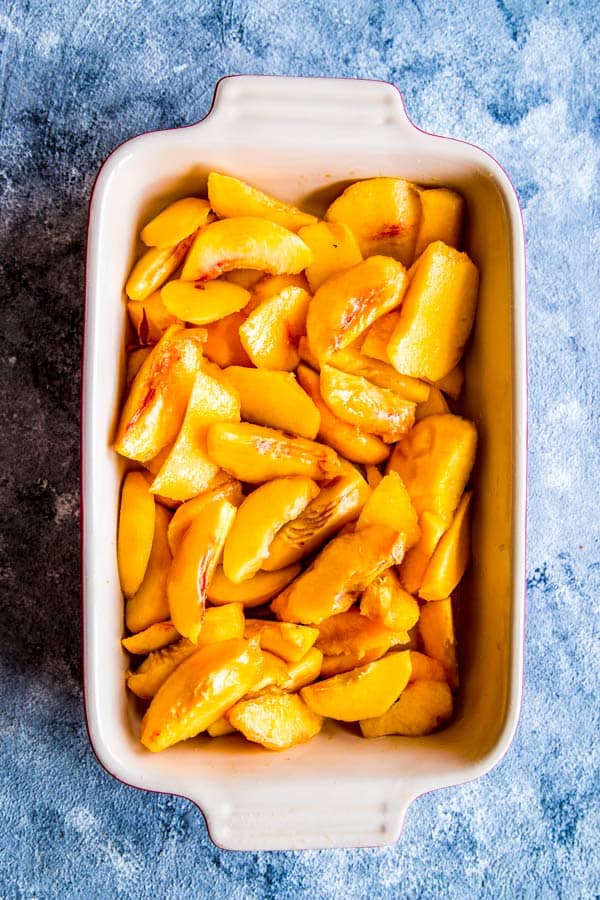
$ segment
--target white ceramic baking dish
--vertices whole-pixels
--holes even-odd
[[[495,765],[507,750],[516,726],[521,698],[524,603],[526,441],[526,311],[523,228],[516,195],[504,171],[488,154],[470,144],[424,133],[409,121],[399,92],[390,84],[366,81],[243,76],[226,78],[218,84],[212,109],[205,120],[185,128],[141,135],[119,147],[103,164],[92,195],[88,236],[83,401],[83,540],[84,690],[90,739],[101,764],[119,780],[141,788],[187,796],[201,808],[214,843],[231,849],[277,849],[383,845],[398,839],[408,804],[420,793],[477,778]],[[473,563],[460,600],[460,656],[462,680],[456,718],[447,730],[421,739],[392,737],[368,741],[330,723],[316,740],[287,752],[271,753],[232,736],[215,740],[201,737],[155,755],[145,750],[138,740],[139,717],[124,688],[128,658],[119,646],[123,630],[123,610],[114,547],[122,464],[110,448],[124,383],[126,312],[122,287],[133,260],[140,226],[170,200],[191,192],[203,192],[210,169],[233,174],[319,214],[348,180],[396,174],[426,185],[444,184],[462,191],[468,206],[466,248],[482,270],[478,318],[468,354],[464,413],[476,420],[480,436],[473,529]]]

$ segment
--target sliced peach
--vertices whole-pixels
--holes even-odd
[[[392,654],[346,673],[329,678],[303,688],[300,693],[303,699],[312,710],[318,714],[343,721],[352,721],[381,715],[389,709],[407,685],[411,670],[410,655],[408,650]]]
[[[127,354],[126,373],[126,382],[127,388],[129,388],[144,362],[151,352],[152,347],[139,347],[133,349]]]
[[[186,255],[191,244],[191,238],[186,238],[176,245],[162,249],[153,248],[146,251],[135,264],[126,282],[125,291],[130,300],[143,301],[160,288],[177,269]]]
[[[278,596],[272,603],[272,608],[278,618],[287,622],[300,622],[306,624],[319,624],[325,619],[339,612],[345,612],[352,604],[357,595],[379,574],[391,565],[400,561],[404,552],[404,536],[385,526],[372,525],[357,532],[336,536],[317,556],[312,566]]]
[[[402,588],[396,572],[390,568],[381,574],[368,585],[361,598],[360,609],[362,615],[383,626],[395,632],[407,632],[416,624],[419,618],[419,606],[416,600]]]
[[[363,338],[360,349],[363,355],[382,361],[389,364],[388,347],[391,337],[394,332],[400,317],[400,311],[393,310],[375,321],[366,331]]]
[[[320,376],[320,388],[322,397],[335,416],[367,432],[379,434],[386,443],[395,442],[411,428],[414,423],[415,404],[405,400],[393,391],[375,386],[364,377],[343,372],[329,365],[322,365]]]
[[[235,269],[225,273],[222,277],[223,280],[240,286],[250,292],[255,286],[264,276],[262,271],[250,269]]]
[[[430,391],[430,386],[425,382],[400,374],[391,365],[366,356],[351,346],[338,352],[331,357],[330,364],[343,372],[363,377],[376,386],[391,390],[407,401],[419,404],[424,402],[428,398]]]
[[[286,663],[279,657],[265,650],[261,650],[262,660],[262,674],[249,691],[245,695],[244,699],[256,697],[267,691],[280,690],[280,686],[287,680],[288,676]]]
[[[296,231],[303,226],[316,221],[316,217],[304,212],[261,191],[236,178],[211,171],[208,177],[208,194],[211,207],[220,218],[251,216],[275,222],[291,231]]]
[[[178,323],[178,318],[166,308],[161,298],[161,292],[157,291],[142,301],[128,301],[127,306],[129,317],[140,344],[144,345],[157,342],[169,326]]]
[[[286,680],[281,684],[281,688],[286,691],[294,692],[316,680],[320,676],[323,659],[323,653],[315,647],[311,647],[301,659],[295,662],[289,662],[286,664],[287,674]]]
[[[207,200],[194,197],[188,197],[177,200],[165,208],[146,225],[140,235],[141,239],[147,246],[162,249],[172,247],[196,232],[201,226],[205,225],[209,216],[211,207]]]
[[[314,260],[306,269],[306,275],[313,294],[317,289],[327,278],[336,273],[359,263],[363,258],[354,234],[347,225],[324,222],[316,222],[300,229],[299,236],[311,249],[314,255]]]
[[[437,545],[427,567],[423,580],[419,589],[419,596],[423,599],[429,601],[441,600],[449,596],[454,590],[462,578],[468,564],[470,555],[470,503],[473,495],[469,492],[464,494],[458,506],[451,524]]]
[[[241,407],[241,415],[243,419],[256,424],[272,427],[313,440],[317,436],[320,423],[320,414],[314,403],[297,382],[293,373],[262,369],[252,369],[239,366],[233,366],[226,369],[224,374],[239,394]]]
[[[297,346],[300,338],[305,332],[306,317],[311,299],[307,291],[299,287],[289,285],[273,296],[261,302],[248,316],[239,329],[240,341],[253,364],[263,368],[289,371],[295,368],[299,361]]]
[[[198,651],[178,666],[161,687],[153,699],[142,721],[141,741],[149,750],[156,752],[198,734],[219,718],[246,693],[260,673],[261,659],[259,650],[249,642],[241,638],[210,645]]]
[[[144,578],[151,552],[155,527],[155,501],[148,489],[148,482],[142,472],[129,472],[124,479],[121,496],[117,545],[117,555],[120,581],[122,590],[127,597],[132,596],[139,588]]]
[[[154,532],[151,552],[143,580],[135,594],[127,600],[125,612],[126,625],[130,632],[137,633],[158,622],[166,620],[169,616],[169,608],[166,593],[166,583],[171,563],[171,557],[167,537],[167,533],[170,515],[164,507],[156,506]]]
[[[237,733],[237,731],[228,721],[224,715],[207,727],[206,732],[210,737],[215,738]]]
[[[245,310],[240,311],[225,317],[206,326],[207,337],[204,347],[204,353],[206,357],[223,368],[231,365],[250,366],[251,362],[241,343],[239,335],[239,328],[245,321],[247,316]]]
[[[144,467],[149,473],[155,477],[163,466],[171,451],[173,446],[172,442],[166,446],[154,457],[144,462]],[[151,485],[153,479],[149,479],[149,484]]]
[[[462,233],[464,209],[464,200],[460,194],[447,188],[420,189],[421,209],[421,218],[414,256],[418,257],[430,243],[440,240],[449,245],[455,247],[459,246]]]
[[[277,430],[244,423],[237,424],[217,423],[209,427],[207,442],[209,456],[220,466],[235,477],[250,483],[257,483],[289,475],[303,475],[316,480],[330,479],[340,474],[341,466],[337,455],[330,447],[302,438],[292,438]]]
[[[227,578],[236,583],[250,579],[257,573],[269,553],[269,548],[277,532],[288,522],[296,518],[302,513],[310,501],[318,495],[319,489],[314,481],[304,476],[289,476],[274,479],[261,485],[245,498],[238,510],[236,518],[225,543],[223,558],[223,569]]]
[[[316,628],[285,622],[278,622],[247,619],[245,625],[245,635],[247,639],[258,638],[261,649],[270,651],[288,662],[298,662],[307,654],[320,634]]]
[[[168,538],[171,551],[174,555],[183,536],[191,524],[201,513],[208,504],[215,500],[226,499],[236,507],[241,504],[243,497],[241,483],[226,473],[220,471],[215,477],[208,489],[179,506],[169,524]]]
[[[387,652],[388,648],[385,644],[374,647],[359,657],[356,652],[350,652],[328,656],[324,656],[320,674],[322,678],[327,678],[350,671],[382,657]]]
[[[379,463],[388,458],[390,449],[379,437],[368,433],[355,426],[341,420],[332,412],[322,398],[319,383],[319,374],[307,366],[300,364],[296,373],[298,381],[313,401],[320,414],[320,425],[318,435],[319,439],[332,447],[347,459],[357,463]]]
[[[448,414],[429,416],[417,423],[414,427],[395,447],[387,469],[394,470],[400,475],[418,513],[429,511],[435,513],[447,524],[457,506],[469,477],[474,461],[478,434],[473,423],[458,416]]]
[[[150,460],[175,439],[182,422],[196,373],[202,357],[202,334],[193,329],[185,330],[175,324],[168,329],[142,365],[132,384],[123,408],[115,442],[115,450],[122,455],[143,462]]]
[[[443,666],[439,661],[418,651],[410,650],[411,662],[411,671],[410,682],[423,680],[445,682],[446,680],[446,674]]]
[[[250,608],[263,605],[275,596],[295,578],[300,572],[300,565],[291,565],[274,572],[259,571],[253,578],[240,583],[231,582],[225,575],[222,567],[218,567],[209,584],[207,591],[207,598],[214,604],[221,604],[233,602],[239,602],[246,608]]]
[[[379,468],[375,465],[369,464],[365,466],[365,469],[367,482],[369,486],[373,491],[381,481],[383,477],[383,475]]]
[[[356,660],[356,665],[361,665],[364,659],[375,651],[380,657],[393,646],[404,642],[405,635],[401,633],[396,633],[378,622],[373,621],[361,613],[356,607],[345,612],[335,615],[319,623],[319,637],[314,645],[323,652],[326,657],[351,653]]]
[[[213,279],[230,270],[242,268],[260,270],[272,274],[299,273],[312,262],[313,254],[306,244],[292,232],[280,225],[264,219],[249,216],[226,219],[209,224],[199,231],[190,249],[182,271],[182,279],[192,281]]]
[[[302,514],[285,525],[276,535],[269,548],[269,554],[262,564],[263,568],[269,571],[277,570],[300,560],[321,546],[347,523],[355,519],[369,496],[369,489],[360,473],[350,464],[342,460],[343,474],[322,488],[318,495],[310,502]]]
[[[194,520],[185,533],[176,551],[167,581],[167,593],[171,618],[179,633],[196,644],[201,633],[205,607],[207,585],[211,579],[217,566],[227,536],[235,518],[236,508],[226,500],[215,500],[204,508],[201,516]]]
[[[364,258],[379,254],[394,257],[408,267],[413,261],[421,216],[421,202],[418,189],[411,183],[399,178],[387,177],[379,177],[353,183],[331,204],[325,216],[328,221],[345,223],[352,229],[358,241]]]
[[[450,396],[452,399],[457,400],[461,393],[464,381],[464,373],[461,365],[458,364],[442,378],[435,382],[435,386],[444,393]]]
[[[449,407],[441,391],[433,384],[430,388],[430,393],[428,399],[424,402],[418,403],[415,412],[415,420],[418,421],[430,415],[445,414],[449,412]]]
[[[152,484],[152,492],[177,500],[185,501],[210,488],[212,481],[220,469],[208,455],[206,442],[208,429],[215,421],[239,421],[240,415],[239,397],[233,387],[213,378],[200,369],[196,376],[180,431],[170,453]]]
[[[169,645],[178,640],[180,636],[172,622],[168,619],[167,621],[156,623],[152,625],[140,632],[123,639],[121,643],[128,652],[135,655],[145,655]]]
[[[134,672],[129,674],[127,684],[131,691],[142,699],[151,699],[168,677],[182,661],[203,647],[226,640],[243,637],[244,629],[244,618],[241,604],[231,603],[226,606],[207,609],[203,621],[201,634],[196,645],[185,637],[164,647],[150,652],[148,656]],[[132,641],[139,636],[134,636],[128,641]],[[160,623],[163,625],[170,624],[173,629],[172,623]]]
[[[311,350],[319,361],[326,360],[334,353],[352,343],[378,318],[398,306],[402,299],[407,283],[406,272],[402,265],[389,257],[375,256],[327,279],[316,292],[310,304],[306,322],[308,338]]]
[[[247,305],[250,299],[250,293],[240,286],[220,280],[206,282],[198,281],[171,280],[161,289],[161,297],[166,309],[178,319],[198,325],[209,324],[241,310]]]
[[[430,559],[447,526],[444,520],[434,513],[423,511],[419,518],[420,538],[407,552],[399,568],[400,581],[409,593],[416,594],[419,590]]]
[[[304,272],[294,274],[272,275],[261,275],[261,277],[252,289],[252,300],[250,310],[257,308],[262,302],[278,295],[286,288],[291,287],[297,287],[309,292],[309,285]]]
[[[320,732],[322,725],[322,717],[313,713],[297,694],[281,693],[268,693],[254,699],[239,701],[226,715],[231,724],[249,740],[271,750],[284,750],[305,742]]]
[[[396,703],[381,716],[359,721],[363,737],[372,738],[388,735],[422,736],[434,731],[451,718],[453,709],[452,694],[447,684],[438,681],[418,680],[407,686]]]
[[[405,535],[407,549],[413,546],[418,540],[420,536],[418,517],[405,486],[397,472],[391,471],[380,480],[367,500],[358,520],[357,527],[361,528],[367,525],[377,524],[386,525]]]
[[[300,359],[316,372],[318,372],[320,368],[319,362],[312,352],[306,335],[303,335],[298,342],[298,354]]]
[[[452,598],[446,598],[442,600],[425,603],[421,609],[421,613],[419,621],[419,631],[425,653],[442,664],[447,674],[450,686],[455,690],[458,686],[458,668],[452,606]]]
[[[388,357],[397,370],[405,374],[435,382],[450,372],[460,360],[474,321],[479,279],[477,268],[468,256],[438,240],[426,248],[417,263],[403,302],[398,321],[387,348]]]

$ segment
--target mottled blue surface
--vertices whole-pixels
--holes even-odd
[[[599,853],[598,474],[599,229],[598,168],[600,145],[598,8],[594,2],[400,2],[252,0],[152,2],[5,2],[0,5],[0,203],[2,308],[0,457],[2,610],[0,626],[0,897],[217,897],[594,897],[600,893]],[[117,784],[98,766],[88,745],[81,706],[78,571],[78,402],[83,250],[88,198],[95,171],[115,144],[141,131],[193,122],[207,111],[217,78],[235,72],[341,75],[388,79],[402,88],[410,116],[425,129],[468,139],[489,149],[509,171],[523,203],[528,242],[530,373],[530,499],[526,681],[523,714],[515,742],[501,766],[477,783],[423,797],[411,806],[399,845],[383,850],[261,854],[224,853],[210,844],[200,812],[184,800],[149,795]]]

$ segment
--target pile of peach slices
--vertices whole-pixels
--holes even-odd
[[[364,736],[429,734],[451,718],[458,677],[451,597],[469,562],[469,482],[477,441],[475,425],[450,411],[462,388],[461,356],[474,321],[479,271],[459,246],[464,204],[461,196],[447,188],[423,188],[399,178],[379,177],[349,185],[320,220],[227,175],[210,173],[207,199],[186,196],[161,211],[140,233],[146,248],[127,279],[128,312],[138,339],[127,357],[128,390],[114,444],[116,452],[138,464],[125,475],[119,518],[118,561],[128,633],[122,644],[138,663],[127,674],[127,687],[146,703],[140,738],[149,751],[158,751],[205,732],[213,738],[235,732],[269,749],[287,749],[318,734],[325,717],[359,725]]]

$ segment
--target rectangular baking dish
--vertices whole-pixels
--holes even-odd
[[[424,133],[409,121],[400,94],[389,84],[371,81],[243,76],[220,81],[209,116],[193,126],[142,135],[117,148],[100,169],[91,200],[88,237],[82,426],[83,430],[82,486],[84,688],[89,736],[99,761],[114,777],[136,787],[186,796],[202,809],[213,842],[229,849],[291,849],[382,845],[397,840],[409,802],[421,793],[480,777],[503,756],[515,731],[521,698],[524,607],[526,436],[526,308],[523,228],[518,203],[506,173],[488,154],[469,144]],[[139,721],[123,685],[128,658],[121,648],[123,608],[116,563],[116,527],[122,463],[110,448],[124,384],[126,310],[122,288],[133,261],[140,227],[170,200],[189,193],[204,192],[210,169],[234,174],[280,197],[320,214],[348,181],[380,175],[399,175],[425,185],[443,184],[458,189],[467,199],[466,249],[478,264],[482,275],[478,317],[466,360],[467,380],[462,412],[476,421],[480,436],[473,527],[473,564],[461,593],[459,626],[461,685],[456,716],[450,728],[429,737],[365,740],[331,723],[316,740],[287,752],[271,753],[232,736],[215,740],[202,737],[153,755],[138,742]]]

